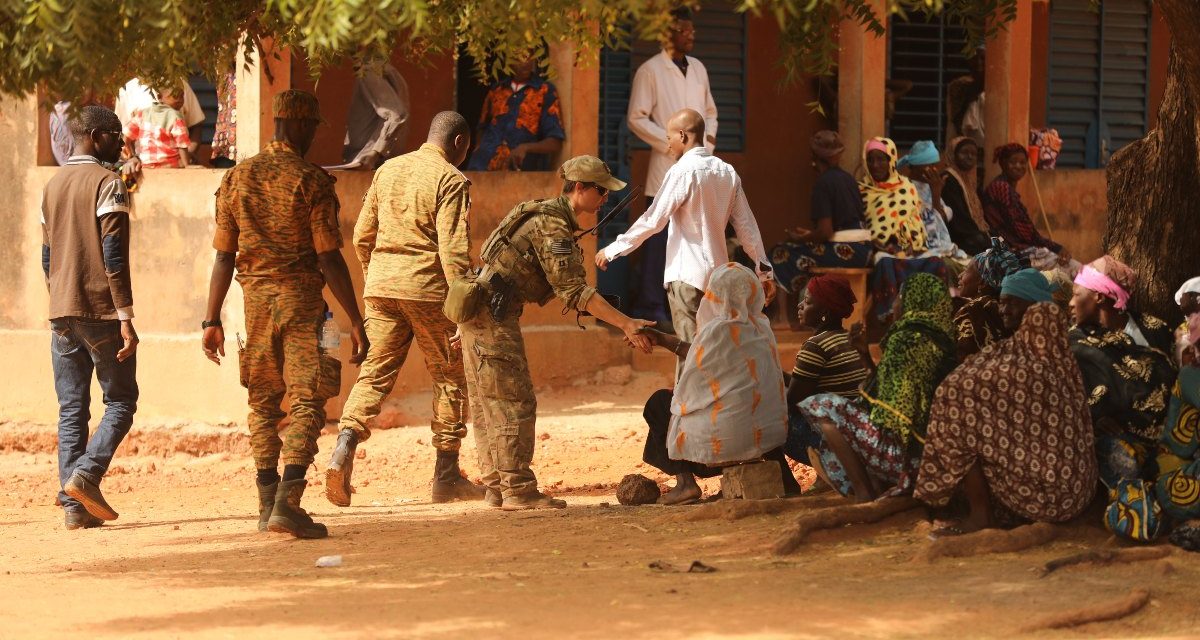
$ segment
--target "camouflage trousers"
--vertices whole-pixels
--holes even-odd
[[[329,363],[324,362],[318,348],[319,334],[325,307],[319,287],[257,283],[244,286],[247,338],[242,360],[250,410],[249,425],[253,455],[257,469],[276,469],[281,458],[285,465],[310,465],[317,452],[317,439],[325,421],[324,402],[337,393],[336,370],[330,381]],[[281,432],[278,425],[286,416],[280,406],[286,394],[290,404],[290,420]]]
[[[537,492],[537,479],[530,467],[534,452],[536,403],[517,312],[500,322],[494,321],[489,309],[484,309],[472,320],[460,326],[463,336],[462,348],[483,484],[507,497]]]
[[[391,392],[414,338],[424,356],[426,368],[433,380],[433,417],[431,423],[433,446],[442,451],[458,451],[466,430],[463,420],[466,389],[461,352],[450,346],[450,339],[457,327],[442,314],[442,303],[437,302],[368,297],[366,301],[366,331],[370,347],[357,379],[343,409],[340,427],[358,431],[360,441],[370,437],[368,422],[379,414],[383,401]]]

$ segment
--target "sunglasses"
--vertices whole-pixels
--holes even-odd
[[[602,198],[607,196],[611,192],[607,188],[597,185],[591,185],[597,192]]]
[[[88,133],[105,133],[115,135],[119,140],[123,140],[123,132],[120,130],[114,130],[102,129],[96,128],[98,129],[93,129]]]

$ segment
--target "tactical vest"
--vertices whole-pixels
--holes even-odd
[[[549,215],[539,206],[543,201],[534,201],[521,204],[506,215],[481,247],[480,257],[485,267],[479,281],[488,282],[490,272],[500,276],[513,294],[523,302],[533,302],[543,306],[554,297],[554,291],[545,276],[532,242],[527,234],[518,234],[519,230],[536,215]]]

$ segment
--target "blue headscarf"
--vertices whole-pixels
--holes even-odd
[[[909,154],[901,158],[897,163],[897,167],[933,165],[939,163],[941,158],[939,153],[934,143],[928,140],[923,140],[915,142],[910,150]]]
[[[1053,302],[1052,292],[1048,280],[1041,272],[1031,268],[1025,268],[1004,278],[1001,288],[1001,294],[1020,298],[1034,303]]]

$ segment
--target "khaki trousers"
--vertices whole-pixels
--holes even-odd
[[[450,340],[457,328],[442,314],[442,302],[404,300],[388,298],[369,297],[365,299],[366,313],[366,332],[370,345],[367,357],[345,404],[339,426],[355,430],[362,441],[371,437],[367,422],[379,415],[384,400],[391,392],[414,338],[423,353],[426,367],[433,381],[433,395],[431,428],[433,433],[432,442],[437,449],[445,451],[458,451],[466,430],[463,418],[466,384],[461,353],[450,346]]]

